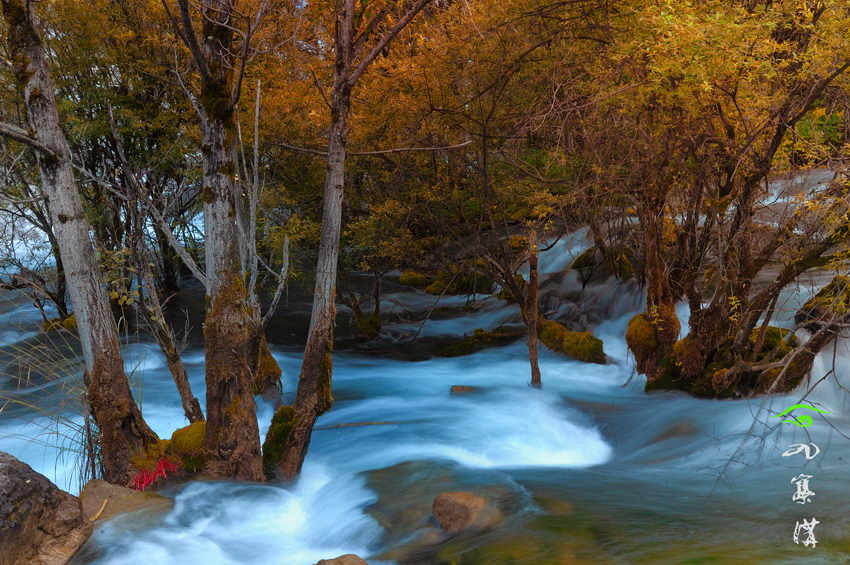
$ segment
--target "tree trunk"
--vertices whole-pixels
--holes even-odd
[[[529,279],[526,309],[526,316],[529,334],[528,341],[529,358],[531,367],[531,385],[536,388],[541,388],[541,376],[538,363],[537,332],[539,314],[538,299],[539,284],[538,269],[538,245],[537,228],[532,228],[529,235]]]
[[[349,2],[342,2],[343,8],[339,19],[341,28],[337,37],[337,55],[332,103],[332,123],[329,140],[326,175],[323,200],[323,216],[310,327],[294,407],[294,419],[279,467],[284,479],[293,479],[301,470],[316,419],[331,407],[333,402],[331,381],[332,367],[333,328],[336,311],[336,284],[344,189],[344,174],[351,85],[347,82],[351,63],[350,56],[351,18]]]
[[[221,104],[227,100],[228,89],[215,90],[215,84],[207,86],[201,98],[209,103],[201,109],[206,113],[202,124],[204,166],[203,187],[207,291],[207,308],[205,324],[207,422],[205,436],[206,462],[205,473],[212,476],[259,481],[263,479],[258,428],[253,393],[253,374],[259,350],[259,332],[250,312],[239,250],[239,235],[234,221],[236,189],[235,180],[236,169],[235,120],[232,110],[221,112]]]
[[[90,230],[72,172],[69,147],[60,127],[53,86],[40,36],[35,23],[33,4],[24,0],[2,0],[3,13],[9,28],[9,42],[14,72],[24,96],[32,136],[53,154],[40,155],[39,163],[42,182],[67,278],[68,292],[76,315],[86,367],[85,379],[89,404],[100,433],[100,443],[105,480],[125,485],[130,482],[133,471],[129,458],[159,439],[145,422],[132,396],[124,369],[116,325],[111,312],[89,235]]]
[[[165,357],[179,394],[186,418],[192,423],[205,420],[197,399],[192,392],[187,373],[181,359],[172,327],[165,320],[161,302],[153,275],[151,271],[147,249],[141,238],[142,234],[137,232],[137,265],[143,281],[143,292],[147,293],[141,297],[140,304],[144,311],[145,318],[152,329],[158,344]]]

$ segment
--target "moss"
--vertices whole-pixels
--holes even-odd
[[[664,358],[659,363],[659,368],[658,375],[652,379],[647,379],[644,390],[648,392],[656,390],[679,390],[690,393],[691,385],[687,380],[682,378],[679,368],[674,360],[670,358]]]
[[[479,328],[475,329],[471,336],[467,337],[462,341],[444,348],[439,351],[437,355],[443,357],[457,357],[471,354],[485,348],[488,344],[505,343],[512,342],[526,334],[525,329],[499,327],[489,331]]]
[[[579,255],[572,263],[571,268],[576,270],[593,269],[597,264],[595,256],[596,254],[596,247],[590,247]]]
[[[609,261],[609,266],[617,278],[621,280],[628,280],[634,276],[634,267],[632,261],[630,249],[626,248],[625,251],[617,251]]]
[[[76,314],[72,313],[69,317],[65,318],[61,323],[62,327],[69,331],[77,329],[77,321]]]
[[[252,387],[252,391],[254,395],[265,394],[270,391],[280,391],[280,380],[282,373],[281,369],[271,352],[264,334],[260,341],[260,347]]]
[[[560,323],[553,321],[545,321],[540,327],[539,338],[549,349],[566,355],[579,361],[606,364],[606,359],[603,348],[603,342],[597,338],[593,336],[591,332],[574,332],[570,331]]]
[[[467,294],[478,293],[487,294],[491,292],[494,284],[492,279],[483,272],[485,265],[481,260],[463,262],[459,265],[451,264],[448,269],[438,271],[434,281],[425,288],[425,292],[436,295],[445,294]]]
[[[761,349],[755,360],[763,360],[769,355],[773,358],[777,359],[782,357],[799,344],[797,337],[791,334],[790,330],[773,326],[769,326],[766,330],[764,340]],[[761,329],[756,329],[749,337],[750,344],[754,347],[757,342]]]
[[[131,455],[130,460],[131,464],[137,469],[151,470],[155,468],[159,460],[166,456],[170,442],[169,440],[160,440],[156,442],[148,444],[143,452],[138,452]]]
[[[60,318],[53,318],[44,321],[42,325],[43,331],[47,332],[57,330],[62,327],[62,322]]]
[[[529,242],[527,237],[518,235],[515,235],[509,238],[508,244],[511,250],[518,254],[527,250],[529,246]]]
[[[404,270],[399,277],[399,283],[403,285],[411,286],[419,288],[425,287],[429,284],[430,280],[427,275],[411,270]]]
[[[262,447],[262,462],[265,475],[271,479],[275,477],[279,463],[282,459],[283,453],[291,430],[295,420],[295,412],[293,406],[281,406],[275,413]]]
[[[52,318],[43,322],[42,327],[45,332],[58,330],[63,328],[69,331],[77,330],[77,319],[75,314],[71,314],[68,318]]]
[[[649,318],[646,313],[641,313],[633,317],[628,324],[625,337],[630,350],[637,356],[649,352],[654,351],[658,346],[656,327]]]
[[[683,375],[689,378],[697,377],[703,373],[705,366],[705,356],[699,341],[689,335],[673,344],[672,356]]]
[[[369,341],[378,337],[381,326],[380,316],[375,313],[369,315],[365,315],[355,310],[354,317],[355,328],[358,340],[363,341]]]
[[[320,406],[319,413],[321,414],[327,411],[333,405],[332,382],[332,359],[329,348],[323,356],[320,366],[320,373],[318,381],[318,394],[320,401]]]
[[[826,321],[838,315],[846,314],[850,309],[850,277],[841,275],[835,277],[823,288],[804,304],[795,316],[795,323],[801,323],[808,322],[806,328],[813,332],[820,328],[816,321]]]
[[[170,441],[166,449],[166,454],[178,460],[181,468],[185,471],[192,473],[196,473],[202,468],[204,461],[204,442],[206,427],[206,422],[200,421],[174,431]]]

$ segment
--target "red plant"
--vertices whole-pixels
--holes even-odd
[[[167,477],[169,472],[174,472],[178,470],[178,466],[164,457],[160,457],[157,461],[153,469],[140,469],[134,477],[130,484],[131,488],[138,490],[143,491],[159,479]]]

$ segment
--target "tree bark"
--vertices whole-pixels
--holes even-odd
[[[27,0],[2,0],[3,13],[9,29],[9,42],[14,72],[24,96],[31,134],[51,152],[40,155],[39,164],[44,191],[48,197],[48,205],[67,279],[68,291],[76,315],[86,367],[85,379],[88,399],[93,416],[99,429],[104,478],[111,482],[125,484],[130,482],[133,471],[130,459],[133,454],[144,450],[148,444],[158,440],[156,434],[147,426],[132,396],[124,369],[116,325],[110,309],[89,234],[90,229],[73,175],[69,147],[60,126],[53,85],[39,32],[36,26],[33,4]]]
[[[259,349],[259,332],[251,314],[244,281],[238,229],[235,220],[238,190],[236,179],[237,170],[236,123],[232,93],[234,86],[233,36],[232,25],[233,4],[231,0],[206,0],[203,7],[205,11],[202,29],[203,52],[207,54],[206,75],[202,83],[199,104],[202,115],[203,198],[207,292],[207,310],[204,330],[205,336],[207,424],[205,434],[206,462],[204,472],[209,476],[259,481],[263,480],[258,427],[252,390],[253,374]]]
[[[538,300],[539,283],[538,266],[538,243],[537,228],[532,228],[529,235],[529,275],[528,294],[526,308],[526,315],[529,335],[528,340],[529,359],[531,368],[531,385],[539,389],[542,385],[540,371],[538,363],[537,333],[539,313]]]

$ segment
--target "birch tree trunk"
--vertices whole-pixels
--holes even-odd
[[[12,55],[13,69],[27,109],[30,133],[37,144],[43,148],[39,157],[40,174],[67,279],[68,292],[76,315],[86,367],[85,380],[88,400],[92,414],[99,429],[104,477],[107,481],[122,484],[129,484],[133,472],[130,457],[159,439],[145,422],[132,396],[124,369],[117,328],[110,309],[89,234],[90,227],[84,214],[82,203],[73,175],[69,147],[60,126],[53,87],[31,0],[0,0],[9,30],[9,47]]]

